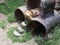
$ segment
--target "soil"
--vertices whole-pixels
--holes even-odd
[[[28,41],[23,43],[17,42],[13,43],[12,40],[10,40],[7,36],[8,28],[12,26],[17,26],[19,25],[15,22],[13,23],[7,23],[7,24],[5,29],[1,29],[0,27],[0,45],[38,45],[34,40],[34,38],[32,38],[32,39]],[[2,20],[3,18],[3,20],[7,18],[3,15],[5,14],[0,13],[0,20]]]

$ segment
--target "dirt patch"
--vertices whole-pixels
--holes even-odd
[[[5,20],[6,18],[6,16],[4,14],[0,13],[0,20]]]
[[[0,29],[0,45],[38,45],[34,40],[34,38],[32,38],[32,39],[28,41],[23,43],[17,42],[13,43],[11,39],[8,38],[7,33],[9,30],[8,29],[13,26],[17,26],[19,25],[15,22],[16,23],[8,23],[5,29]]]
[[[17,26],[19,26],[16,22],[12,23],[7,22],[6,28],[2,29],[0,27],[0,45],[38,45],[34,40],[34,38],[32,38],[32,39],[28,41],[23,43],[17,42],[13,43],[11,39],[9,37],[8,39],[7,32],[8,32],[10,27]],[[5,15],[1,13],[0,14],[0,20],[6,20],[7,19]]]

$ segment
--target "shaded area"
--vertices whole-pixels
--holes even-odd
[[[46,34],[46,30],[44,26],[45,25],[43,25],[40,23],[36,21],[32,21],[30,22],[29,22],[27,27],[27,31],[31,31],[33,34],[38,35],[44,36]]]
[[[23,13],[20,9],[16,9],[15,12],[15,14],[16,20],[21,22],[25,20],[25,17]]]

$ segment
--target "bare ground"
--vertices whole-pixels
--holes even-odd
[[[7,34],[9,27],[16,26],[18,26],[17,23],[8,23],[5,29],[1,29],[0,27],[0,45],[38,45],[34,40],[34,38],[33,38],[30,40],[26,42],[22,43],[17,42],[13,43],[12,40],[10,40],[7,36]],[[4,15],[0,15],[0,19],[3,19],[1,18],[5,19],[5,16]]]

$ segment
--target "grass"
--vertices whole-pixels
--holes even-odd
[[[16,17],[15,19],[14,13],[11,13],[7,15],[7,20],[10,22],[16,22]]]
[[[35,40],[39,45],[42,45],[43,41],[42,43],[42,37],[41,36],[37,36],[36,35]]]
[[[52,32],[53,38],[49,38],[45,40],[43,45],[59,45],[60,43],[60,25],[57,25],[53,30],[53,34]],[[42,44],[42,40],[43,41],[41,37],[39,35],[36,39],[36,41],[38,44]]]
[[[25,42],[31,39],[32,37],[31,33],[30,32],[24,33],[25,34],[21,37],[18,37],[13,34],[13,31],[17,29],[17,27],[13,27],[9,28],[9,31],[7,33],[8,37],[14,42]]]
[[[4,20],[0,20],[0,27],[4,29],[6,26],[7,22]]]
[[[4,13],[4,14],[8,15],[8,21],[10,22],[14,22],[15,20],[13,12],[14,12],[17,7],[24,5],[24,1],[22,0],[6,0],[7,7],[5,4],[0,4],[0,13]],[[25,32],[23,37],[18,37],[14,36],[13,31],[17,29],[16,27],[11,27],[7,33],[8,37],[14,42],[24,42],[31,39],[32,36],[31,36],[30,32],[26,33]],[[54,38],[50,39],[45,40],[45,41],[44,45],[59,45],[60,43],[60,26],[59,25],[55,27],[53,33],[53,37]],[[6,21],[0,21],[0,26],[1,28],[5,28],[6,26]],[[42,39],[39,35],[38,38],[37,36],[35,41],[40,44],[42,43]]]
[[[53,37],[52,39],[47,39],[47,42],[46,40],[45,45],[49,45],[47,44],[52,45],[56,45],[60,44],[59,41],[60,43],[60,25],[58,25],[54,28]]]
[[[3,4],[0,4],[0,13],[3,13],[7,15],[8,14],[14,12],[17,7],[24,5],[24,0],[14,0],[16,1],[12,0],[6,0],[5,2],[7,3]],[[6,4],[6,5],[5,6],[5,4]]]
[[[41,44],[46,45],[59,45],[60,43],[60,25],[57,25],[54,29],[52,34],[53,36],[53,38],[47,38],[45,41],[41,38],[43,37],[37,36],[35,37],[35,41],[40,45],[43,45]],[[25,42],[31,39],[32,37],[31,33],[30,32],[26,33],[24,33],[24,36],[20,37],[16,37],[13,33],[13,31],[17,29],[16,27],[12,27],[8,30],[10,31],[7,33],[9,38],[14,42]]]

